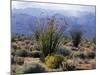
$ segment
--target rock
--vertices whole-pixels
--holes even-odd
[[[76,47],[75,47],[70,48],[74,51],[78,51],[80,49]]]
[[[76,69],[79,70],[88,70],[92,69],[92,65],[90,64],[78,64],[77,66],[76,64]]]

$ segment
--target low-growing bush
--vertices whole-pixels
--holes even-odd
[[[96,52],[94,51],[90,51],[92,52],[88,53],[87,57],[88,55],[88,58],[93,58],[91,59],[95,58],[96,54]]]
[[[96,44],[96,37],[93,38],[93,43]]]
[[[25,73],[23,71],[23,67],[16,66],[15,74],[13,75],[19,75]]]
[[[75,70],[76,68],[74,64],[68,64],[67,69],[69,71]]]
[[[42,52],[40,51],[32,51],[31,56],[35,58],[41,58],[42,54]]]
[[[14,50],[18,49],[18,48],[17,44],[13,45],[12,43],[11,48],[15,49]]]
[[[69,49],[64,47],[60,47],[56,52],[58,54],[60,54],[64,56],[69,56],[71,54],[71,50]]]
[[[15,55],[18,56],[23,57],[27,57],[28,55],[28,50],[16,50],[16,51]]]
[[[14,61],[16,62],[16,64],[20,65],[24,64],[24,58],[22,57],[16,57]]]
[[[35,73],[41,73],[46,71],[44,67],[41,65],[37,63],[32,63],[30,64],[24,64],[22,68],[22,70],[24,74]]]
[[[75,63],[72,62],[74,61],[68,61],[66,62],[62,62],[62,70],[65,71],[71,71],[76,69]]]
[[[48,55],[45,59],[45,63],[47,66],[48,67],[54,69],[59,68],[61,64],[64,59],[64,57],[60,55],[56,55],[52,54],[53,55]]]
[[[86,54],[83,52],[78,51],[78,53],[77,51],[74,55],[75,57],[79,57],[79,58],[83,59],[87,58]]]
[[[11,50],[11,55],[15,56],[15,54],[16,50],[12,49]]]
[[[14,59],[14,57],[15,56],[11,55],[11,64],[15,64],[16,62]]]

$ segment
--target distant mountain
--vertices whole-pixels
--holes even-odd
[[[34,23],[34,19],[36,18],[29,15],[20,13],[21,14],[17,13],[19,14],[16,13],[13,13],[12,16],[11,31],[13,32],[20,33],[31,33],[30,28],[31,25],[35,26],[33,25]]]
[[[71,14],[75,12],[73,11],[65,11],[63,10],[59,11],[49,10],[37,8],[26,8],[24,9],[12,9],[12,24],[11,26],[12,32],[18,33],[22,33],[29,34],[36,29],[36,19],[40,19],[41,21],[41,26],[44,25],[44,27],[47,23],[47,18],[49,17],[53,17],[55,18],[58,25],[62,23],[59,23],[63,21],[63,26],[64,24],[67,28],[66,32],[67,32],[74,28],[82,30],[82,31],[84,35],[84,36],[91,37],[95,36],[96,32],[96,22],[95,13],[91,12],[88,12],[84,11],[86,12],[76,11],[78,12],[77,14],[79,15]]]

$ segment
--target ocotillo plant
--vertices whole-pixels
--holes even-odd
[[[65,27],[62,25],[61,27],[57,27],[56,22],[54,18],[48,18],[48,21],[46,26],[45,27],[41,27],[37,28],[37,29],[34,33],[35,35],[34,36],[39,48],[40,48],[40,51],[41,49],[44,55],[44,56],[48,56],[47,55],[52,53],[55,52],[61,43],[62,41],[62,39],[61,39],[65,30]]]

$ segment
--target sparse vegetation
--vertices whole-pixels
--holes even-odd
[[[41,58],[42,56],[42,52],[40,51],[32,51],[32,57],[37,58]]]
[[[93,43],[96,44],[96,37],[93,38]]]
[[[16,63],[16,64],[21,65],[25,64],[24,63],[24,58],[22,57],[15,57],[15,59],[14,59]]]
[[[16,50],[16,56],[25,57],[29,56],[28,55],[28,51],[26,50]]]
[[[76,70],[76,67],[74,62],[73,64],[73,60],[68,60],[62,63],[62,67],[63,71],[71,71]]]
[[[65,56],[70,56],[71,52],[71,49],[70,49],[63,47],[59,47],[59,48],[56,52],[57,54]]]
[[[71,34],[71,36],[73,44],[74,47],[78,47],[79,44],[81,40],[82,36],[82,32],[80,31],[72,31]]]
[[[40,73],[45,72],[45,68],[41,65],[37,63],[33,63],[31,64],[25,64],[23,67],[23,72],[24,74],[33,73]]]

